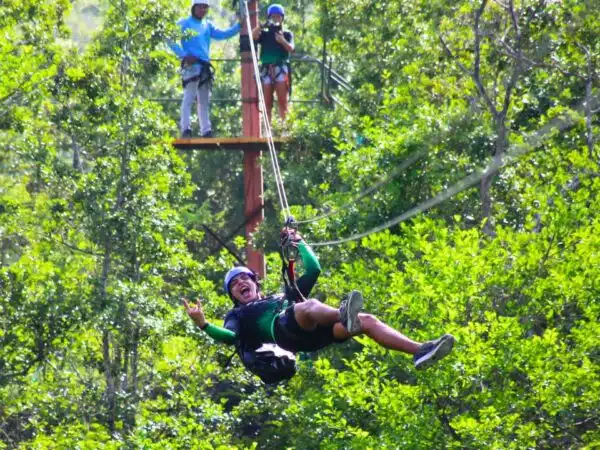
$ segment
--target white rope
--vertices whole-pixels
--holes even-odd
[[[259,71],[258,64],[254,42],[252,36],[252,29],[250,19],[250,14],[247,1],[244,1],[246,23],[253,63],[254,75],[257,87],[259,100],[262,111],[262,119],[265,126],[267,142],[277,188],[278,195],[281,207],[286,219],[290,216],[289,206],[278,161],[270,124],[266,114],[267,110]]]

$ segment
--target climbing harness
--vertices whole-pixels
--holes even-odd
[[[266,384],[276,384],[283,381],[288,380],[294,376],[297,370],[295,355],[285,350],[275,344],[263,344],[259,349],[244,349],[239,346],[238,353],[243,364],[249,371],[256,375]]]
[[[214,67],[209,62],[201,61],[199,63],[189,64],[182,62],[180,71],[182,82],[182,86],[184,87],[191,82],[197,82],[199,88],[207,83],[210,90],[211,89],[214,81]]]
[[[276,81],[283,75],[283,83],[285,83],[287,92],[288,92],[288,97],[291,97],[292,91],[292,70],[291,66],[289,62],[284,62],[277,64],[262,64],[260,67],[260,74],[261,80],[268,78],[273,86],[277,83],[282,81]]]
[[[299,288],[297,284],[295,265],[298,255],[297,243],[299,239],[296,235],[297,227],[293,217],[289,216],[280,235],[280,243],[279,252],[282,263],[281,270],[281,274],[284,285],[287,298],[292,303],[301,302],[306,300]]]
[[[261,78],[269,78],[272,83],[275,84],[280,76],[284,74],[285,82],[287,83],[288,74],[287,70],[287,66],[284,62],[280,64],[262,64],[260,67],[260,74]]]

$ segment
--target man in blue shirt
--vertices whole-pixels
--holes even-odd
[[[196,99],[200,129],[201,137],[212,137],[212,128],[209,115],[209,105],[213,76],[210,64],[210,46],[211,38],[218,40],[229,39],[240,32],[240,24],[238,23],[224,30],[216,28],[211,21],[206,18],[211,0],[192,0],[191,16],[179,21],[178,24],[183,34],[182,43],[170,42],[170,47],[181,60],[181,70],[184,93],[181,108],[181,114],[180,125],[182,137],[191,137],[190,110]]]

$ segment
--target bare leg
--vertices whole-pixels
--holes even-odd
[[[310,299],[294,305],[294,315],[297,322],[300,327],[305,330],[310,331],[314,330],[318,325],[327,325],[334,324],[333,333],[336,339],[346,339],[352,336],[340,322],[340,314],[339,309],[333,308],[320,302],[315,299]],[[381,321],[371,314],[359,313],[359,317],[362,328],[360,334],[365,334],[383,347],[411,354],[416,354],[422,344],[410,339]]]
[[[265,100],[265,104],[267,111],[266,111],[269,124],[271,124],[271,116],[273,103],[274,89],[273,84],[264,84],[263,82],[263,89]]]
[[[340,314],[339,309],[333,308],[320,302],[315,299],[309,299],[305,301],[294,305],[294,314],[296,321],[301,328],[308,331],[312,331],[319,325],[329,325],[340,321]]]
[[[284,122],[287,116],[288,106],[288,92],[287,83],[283,82],[279,82],[275,84],[275,90],[276,90],[280,117]]]
[[[415,354],[418,351],[421,344],[410,339],[381,321],[371,314],[360,313],[359,318],[361,322],[362,329],[360,334],[366,335],[382,346],[389,349],[396,350],[411,354]],[[334,336],[338,339],[345,339],[351,336],[341,323],[336,323],[333,330]]]

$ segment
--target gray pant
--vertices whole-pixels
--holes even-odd
[[[209,83],[205,83],[199,87],[197,82],[190,82],[185,86],[181,108],[181,115],[180,124],[182,133],[186,130],[191,128],[191,108],[195,100],[197,101],[197,110],[200,128],[200,133],[204,134],[212,130],[209,114],[210,99],[211,93]]]

